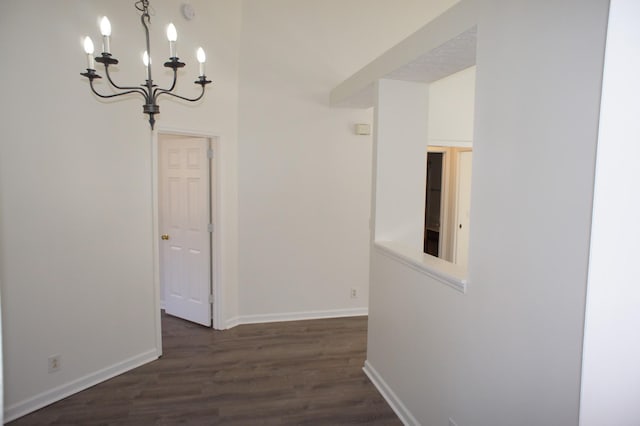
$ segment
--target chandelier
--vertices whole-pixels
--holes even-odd
[[[167,95],[191,102],[196,102],[204,96],[205,86],[210,83],[205,74],[205,54],[201,46],[197,51],[197,59],[199,63],[199,77],[194,83],[200,85],[202,89],[200,95],[194,98],[189,98],[173,93],[177,79],[177,70],[185,66],[176,55],[177,30],[171,22],[167,28],[167,34],[170,50],[169,60],[163,66],[173,70],[173,81],[170,87],[166,89],[160,88],[153,83],[151,65],[149,33],[150,16],[149,11],[149,0],[135,1],[135,8],[141,12],[141,22],[144,28],[146,40],[146,50],[143,55],[143,62],[146,69],[146,82],[138,86],[120,86],[113,81],[109,71],[109,66],[118,64],[118,60],[113,57],[110,50],[111,25],[107,17],[103,17],[100,24],[100,29],[103,39],[103,50],[102,55],[94,58],[94,46],[90,37],[84,37],[84,48],[87,55],[88,66],[86,72],[80,74],[89,79],[90,87],[93,93],[101,98],[111,98],[136,93],[141,94],[144,100],[143,113],[149,114],[149,123],[153,131],[155,120],[154,116],[160,112],[157,102],[160,95]],[[119,90],[116,94],[101,94],[94,88],[94,80],[102,78],[95,70],[95,62],[103,64],[107,79],[113,88]]]

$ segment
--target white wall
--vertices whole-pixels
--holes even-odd
[[[122,61],[113,77],[123,84],[142,84],[144,73],[139,61],[144,38],[138,15],[131,1],[0,2],[0,49],[12,62],[0,71],[4,83],[0,114],[3,133],[0,148],[0,272],[4,353],[5,405],[8,419],[119,371],[154,358],[158,352],[152,247],[151,137],[139,98],[113,102],[100,102],[90,93],[87,81],[78,74],[87,66],[80,39],[89,32],[99,46],[97,19],[108,14],[113,26],[112,52]],[[179,30],[179,53],[191,66],[184,71],[179,87],[185,93],[196,93],[191,84],[197,72],[193,55],[186,49],[199,39],[210,55],[209,73],[217,83],[210,90],[206,100],[196,107],[161,100],[157,125],[219,132],[230,165],[225,172],[227,206],[235,205],[235,141],[237,93],[237,47],[240,13],[239,5],[226,2],[191,1],[199,15],[190,25],[179,16],[179,0],[154,3],[153,46],[158,50],[156,76],[165,82],[160,59],[168,49],[163,37],[165,23],[172,18]],[[62,359],[62,370],[52,374],[47,373],[47,357],[58,353]],[[230,233],[234,233],[234,208],[224,212]],[[233,241],[224,246],[233,252]]]
[[[636,160],[640,157],[638,109],[640,60],[640,29],[637,24],[640,17],[640,4],[632,0],[612,0],[609,17],[597,159],[585,327],[584,360],[583,364],[580,424],[584,426],[599,425],[630,426],[640,424],[640,368],[638,362],[640,358],[640,341],[637,336],[640,325],[640,288],[638,284],[637,271],[640,235],[640,201],[637,196],[637,187],[640,175]]]
[[[377,84],[377,92],[375,109],[376,185],[375,208],[375,240],[398,242],[419,253],[423,253],[426,168],[427,122],[429,99],[428,85],[423,83],[389,80],[379,80]]]
[[[426,425],[446,425],[450,416],[458,426],[543,425],[570,425],[578,422],[582,338],[599,102],[608,1],[584,2],[572,0],[539,2],[521,1],[483,1],[478,26],[475,134],[468,292],[462,295],[374,250],[372,257],[368,361],[415,420]]]
[[[447,146],[471,146],[473,135],[476,67],[473,66],[434,82],[429,85],[428,145]]]
[[[390,47],[455,2],[448,0],[426,2],[415,0],[372,2],[366,0],[301,2],[294,0],[246,0],[243,5],[243,29],[240,98],[240,173],[239,177],[240,215],[240,304],[242,316],[275,314],[278,319],[291,312],[330,311],[364,312],[367,306],[371,155],[371,137],[353,135],[353,124],[359,122],[372,123],[371,111],[329,109],[328,94],[333,87],[382,51]],[[349,299],[350,287],[358,288],[359,299]]]

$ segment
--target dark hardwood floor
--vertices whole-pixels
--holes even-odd
[[[402,424],[361,370],[365,358],[367,318],[363,317],[242,325],[226,331],[215,331],[162,314],[164,354],[162,358],[86,390],[14,421],[9,425],[244,425],[397,425]]]

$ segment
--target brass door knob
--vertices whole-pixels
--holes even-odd
[[[162,236],[161,234],[161,239],[164,240],[169,240],[169,238],[170,238],[168,234],[163,234]]]

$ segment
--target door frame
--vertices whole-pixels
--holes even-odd
[[[221,304],[221,264],[220,257],[221,253],[220,204],[221,185],[220,178],[220,166],[219,135],[210,132],[195,130],[182,129],[160,126],[152,134],[152,192],[153,260],[154,302],[156,310],[156,338],[159,355],[162,354],[161,318],[160,313],[161,308],[160,279],[160,236],[158,231],[159,221],[159,168],[158,161],[159,141],[160,135],[170,135],[205,138],[209,140],[210,146],[214,156],[210,160],[210,207],[211,219],[214,226],[214,230],[211,240],[211,274],[213,301],[212,307],[213,313],[212,323],[214,329],[219,329],[222,325]]]
[[[455,202],[454,221],[455,225],[453,228],[452,257],[452,262],[458,264],[458,239],[459,235],[458,224],[459,223],[458,219],[460,212],[459,199],[460,201],[460,185],[461,181],[460,176],[460,169],[461,155],[467,153],[471,154],[471,169],[473,166],[473,148],[461,148],[456,151],[455,157],[456,177],[456,186],[454,196]],[[469,207],[470,205],[471,188],[469,194]],[[473,182],[472,177],[470,178],[471,182]]]

